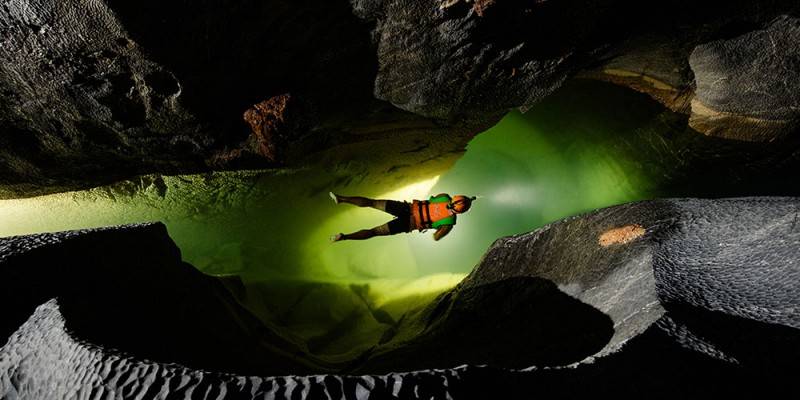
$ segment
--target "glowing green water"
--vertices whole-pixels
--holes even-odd
[[[157,220],[164,221],[189,262],[210,273],[241,273],[248,281],[291,278],[337,281],[388,279],[407,281],[437,273],[458,274],[438,277],[437,282],[453,282],[471,269],[491,242],[499,237],[528,231],[557,219],[591,209],[647,197],[653,184],[642,177],[635,154],[617,149],[621,137],[629,136],[659,111],[648,102],[638,105],[622,104],[626,113],[609,118],[597,101],[577,105],[572,99],[583,95],[578,91],[567,91],[525,114],[513,113],[469,144],[467,154],[449,171],[439,177],[433,176],[407,187],[374,188],[366,193],[335,185],[341,174],[334,171],[239,172],[173,177],[146,177],[100,189],[0,202],[0,236]],[[382,224],[390,217],[378,211],[343,205],[335,206],[327,196],[327,190],[407,200],[441,192],[481,195],[472,211],[461,217],[455,230],[444,240],[434,243],[428,234],[413,233],[361,242],[329,244],[329,235]],[[611,105],[602,107],[613,111],[631,95],[612,89]]]
[[[433,192],[476,194],[480,196],[469,213],[461,216],[455,230],[444,240],[436,244],[425,237],[413,237],[412,247],[422,270],[428,273],[440,271],[467,272],[496,238],[526,232],[558,219],[593,209],[645,198],[649,195],[650,184],[631,163],[627,155],[613,149],[615,136],[624,133],[598,121],[590,126],[572,123],[567,123],[550,131],[547,124],[538,121],[569,116],[555,116],[534,110],[527,115],[511,114],[495,127],[474,139],[470,144],[466,154],[451,171],[444,175],[433,188]]]
[[[338,354],[373,343],[392,321],[380,321],[376,309],[397,321],[408,308],[425,303],[431,295],[454,285],[470,271],[493,241],[504,236],[526,232],[555,220],[600,207],[656,196],[702,192],[693,186],[684,191],[675,189],[679,170],[687,170],[686,157],[673,150],[672,141],[706,140],[695,134],[673,132],[673,116],[645,97],[622,89],[594,83],[578,83],[566,88],[525,114],[513,113],[471,142],[464,157],[441,176],[429,175],[410,186],[362,188],[352,182],[345,168],[218,173],[175,177],[144,177],[102,188],[30,199],[0,201],[0,236],[157,220],[164,221],[187,261],[208,273],[241,275],[246,287],[246,304],[262,318],[277,320],[303,339],[318,338],[316,347],[321,353]],[[329,189],[345,194],[409,200],[443,192],[481,196],[470,212],[460,217],[454,231],[440,242],[433,242],[431,232],[398,235],[357,242],[329,243],[329,235],[382,224],[391,218],[379,211],[335,204],[326,196]],[[328,333],[331,326],[346,333],[332,339]],[[699,188],[706,188],[714,176],[697,180]]]

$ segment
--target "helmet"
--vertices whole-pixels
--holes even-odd
[[[476,199],[476,197],[469,197],[462,195],[457,195],[452,198],[451,203],[449,207],[458,213],[463,213],[469,210],[471,206],[472,201]]]

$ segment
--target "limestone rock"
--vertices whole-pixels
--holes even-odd
[[[574,43],[583,40],[601,16],[589,16],[594,12],[606,12],[603,7],[591,3],[573,15],[577,23],[566,25],[559,21],[564,5],[532,2],[523,6],[517,3],[485,1],[439,1],[391,0],[387,1],[357,0],[352,2],[358,16],[376,21],[375,36],[379,66],[375,84],[375,96],[414,113],[447,120],[489,112],[495,112],[532,104],[557,88],[576,67],[581,51]],[[587,40],[585,46],[591,49],[596,44]],[[558,36],[558,41],[548,40]]]
[[[697,84],[696,97],[692,103],[691,127],[710,135],[753,141],[771,141],[794,132],[800,118],[800,49],[797,45],[800,40],[800,19],[782,15],[763,30],[757,30],[731,39],[715,41],[698,46],[691,54],[690,62]]]
[[[81,174],[101,174],[107,177],[118,177],[127,172],[154,169],[172,170],[176,164],[194,164],[214,139],[184,107],[182,101],[183,87],[170,70],[146,57],[144,50],[134,42],[104,2],[59,1],[11,2],[0,9],[0,24],[3,34],[0,56],[0,130],[0,184],[29,184],[58,186],[79,179]]]
[[[326,151],[342,154],[373,171],[389,172],[399,179],[414,174],[419,160],[434,160],[438,174],[457,157],[471,137],[490,126],[511,108],[526,109],[561,86],[565,80],[589,67],[609,80],[649,93],[673,110],[693,113],[692,126],[704,132],[752,140],[769,140],[792,130],[791,99],[780,104],[781,89],[746,112],[758,100],[755,90],[733,108],[714,103],[723,89],[700,93],[691,105],[693,83],[686,57],[700,43],[744,42],[729,58],[723,45],[709,45],[697,54],[706,64],[695,71],[702,81],[708,74],[737,74],[744,86],[724,89],[731,93],[749,88],[745,80],[759,76],[741,73],[725,59],[757,60],[764,75],[780,76],[782,70],[792,73],[792,28],[783,21],[764,31],[764,23],[779,14],[796,15],[796,1],[734,1],[724,8],[684,1],[656,3],[644,8],[625,0],[532,1],[528,3],[484,0],[356,0],[319,3],[311,0],[243,1],[233,7],[225,0],[210,0],[188,6],[182,2],[102,0],[31,1],[12,1],[0,10],[2,37],[0,69],[0,198],[28,196],[100,185],[147,173],[178,174],[223,169],[273,168],[280,162],[299,168],[329,157]],[[314,112],[301,111],[290,141],[266,139],[265,129],[254,135],[241,115],[256,104],[286,93],[311,104]],[[755,51],[769,37],[782,37],[785,55],[772,64]],[[394,156],[400,140],[404,149],[428,148],[418,159],[381,161]],[[761,115],[769,109],[786,111],[780,115]]]
[[[289,108],[292,98],[289,94],[284,94],[266,100],[255,105],[244,113],[244,119],[251,126],[252,132],[248,139],[248,144],[252,151],[273,161],[281,161],[283,157],[282,148],[289,137],[298,128],[292,127],[292,119]]]
[[[600,67],[580,72],[577,77],[596,79],[627,87],[650,96],[671,110],[680,113],[688,113],[690,102],[694,95],[693,87],[694,83],[688,61],[688,56],[692,47],[692,43],[682,43],[674,38],[653,34],[627,41],[612,52],[616,55]]]
[[[259,399],[268,398],[285,399],[350,398],[369,395],[387,398],[407,398],[413,396],[425,396],[429,398],[444,398],[447,394],[447,382],[459,380],[459,371],[430,371],[426,373],[405,373],[376,376],[343,376],[329,375],[265,377],[241,376],[187,368],[179,364],[157,363],[132,357],[123,353],[76,340],[68,328],[59,302],[54,298],[37,307],[28,320],[0,351],[0,394],[3,398],[49,400],[91,396],[102,398],[123,399],[135,398],[146,399],[184,398],[201,399]]]
[[[320,365],[268,327],[255,322],[235,304],[220,283],[180,264],[177,252],[160,225],[38,235],[0,240],[0,268],[7,290],[0,292],[3,317],[0,334],[8,340],[0,350],[0,398],[34,399],[103,395],[111,398],[193,396],[201,398],[317,398],[364,397],[485,398],[532,394],[561,398],[611,393],[627,397],[654,392],[664,397],[796,394],[790,383],[800,347],[799,285],[800,280],[798,212],[800,200],[793,198],[744,198],[715,200],[680,199],[639,202],[604,209],[560,221],[530,233],[497,240],[471,274],[459,286],[424,309],[401,320],[397,335],[350,365]],[[605,247],[598,240],[609,232],[633,225],[645,232]],[[320,371],[315,375],[291,375],[305,368]],[[262,372],[234,375],[225,372]]]
[[[297,167],[331,157],[322,153],[331,149],[352,164],[383,171],[394,166],[416,164],[416,160],[381,161],[396,156],[399,140],[404,148],[431,148],[418,158],[449,166],[471,137],[496,122],[501,113],[483,114],[447,125],[397,109],[372,97],[376,56],[370,42],[369,25],[356,17],[346,2],[287,1],[245,1],[232,8],[228,1],[214,0],[188,6],[180,2],[95,0],[89,2],[72,0],[58,2],[35,0],[28,2],[13,1],[0,10],[0,27],[3,33],[0,58],[0,198],[23,197],[68,190],[83,189],[149,173],[174,174],[224,169],[273,168],[278,160]],[[263,130],[255,136],[241,116],[254,105],[287,92],[311,106],[293,111],[292,128],[276,136],[274,156]],[[341,147],[369,147],[368,159]],[[433,139],[447,134],[445,141]]]
[[[71,336],[77,340],[162,363],[176,363],[193,368],[247,374],[286,371],[317,371],[313,361],[305,357],[302,349],[285,338],[273,327],[266,326],[241,307],[220,282],[181,261],[180,252],[167,234],[162,223],[92,230],[14,237],[0,239],[0,272],[7,290],[0,292],[0,312],[5,316],[0,323],[0,340],[5,341],[31,314],[36,307],[56,297]]]
[[[363,369],[421,368],[424,364],[440,368],[457,365],[465,357],[479,357],[495,369],[514,368],[513,356],[493,360],[514,339],[506,335],[520,334],[525,343],[512,344],[520,355],[535,349],[526,357],[538,367],[518,376],[521,381],[536,382],[534,392],[569,397],[595,390],[618,390],[633,394],[637,388],[659,387],[660,393],[682,393],[682,388],[667,389],[659,386],[666,374],[685,381],[692,392],[761,391],[756,379],[779,381],[789,375],[800,348],[800,319],[794,311],[800,302],[796,288],[800,283],[800,269],[796,260],[800,245],[797,212],[800,202],[791,198],[749,198],[718,200],[656,200],[613,207],[560,221],[532,232],[495,241],[476,268],[460,285],[417,314],[406,318],[404,330],[415,332],[379,348]],[[577,307],[568,311],[544,290],[527,297],[513,282],[523,282],[531,291],[540,281],[555,284],[559,291],[592,308],[582,315]],[[561,368],[543,358],[550,348],[569,343],[579,334],[584,345],[602,337],[600,348],[571,354],[561,349]],[[645,231],[623,243],[604,247],[599,241],[607,232],[635,224]],[[545,331],[562,332],[542,343],[541,324],[549,326]],[[535,309],[539,303],[553,314],[526,314],[524,309]],[[563,388],[559,383],[575,380],[591,386]],[[593,312],[610,318],[611,327],[592,317]],[[584,323],[573,328],[571,318],[579,314]],[[720,389],[718,384],[732,381],[741,376],[741,381]],[[513,375],[496,372],[506,382],[514,380]],[[468,322],[475,319],[486,322],[486,327]]]
[[[257,103],[243,113],[243,119],[250,126],[251,132],[243,142],[237,145],[233,149],[221,151],[212,156],[211,165],[218,168],[230,167],[232,163],[243,164],[248,158],[255,159],[254,165],[258,166],[258,160],[280,165],[286,162],[287,152],[291,142],[297,141],[304,134],[308,131],[312,119],[310,110],[304,110],[300,102],[290,94],[282,94]]]

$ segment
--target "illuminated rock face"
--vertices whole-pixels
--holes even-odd
[[[393,374],[377,376],[343,376],[329,375],[268,377],[240,376],[187,368],[176,364],[156,363],[76,340],[68,329],[60,304],[55,298],[38,307],[30,318],[0,351],[0,394],[2,398],[52,400],[87,396],[100,398],[123,399],[133,398],[144,399],[189,398],[194,399],[289,399],[362,398],[367,395],[389,398],[409,398],[419,396],[427,398],[445,398],[449,381],[459,380],[459,371]]]
[[[566,329],[539,351],[528,356],[530,361],[574,340],[571,351],[602,338],[602,343],[596,349],[584,348],[583,357],[614,360],[629,356],[630,343],[661,335],[678,346],[746,368],[779,368],[796,355],[797,346],[782,354],[784,345],[800,341],[800,317],[793,310],[800,302],[800,295],[795,289],[800,283],[800,270],[795,259],[800,249],[800,231],[797,226],[797,199],[752,199],[736,200],[655,200],[613,207],[559,221],[532,232],[495,241],[473,272],[450,293],[441,297],[401,328],[417,333],[383,347],[367,365],[384,370],[396,368],[449,367],[461,364],[463,358],[497,346],[484,357],[502,354],[505,345],[526,337],[531,345],[517,344],[517,356],[539,346],[540,323],[548,324],[548,333]],[[527,288],[543,279],[592,310],[583,314],[544,291],[523,301],[525,290],[513,289],[515,282],[528,280]],[[607,231],[637,224],[645,233],[626,242],[604,246],[598,241]],[[512,334],[506,328],[539,302],[550,308],[527,322],[518,322]],[[580,352],[558,351],[562,365],[581,361]],[[514,366],[514,357],[493,360],[492,365]],[[758,338],[759,348],[745,345],[749,337]],[[579,314],[583,323],[573,327],[571,319]],[[590,311],[609,318],[608,327]],[[552,365],[550,361],[540,357],[537,366]],[[503,293],[504,301],[492,301],[495,293]],[[469,325],[469,318],[477,319],[487,324]],[[558,316],[558,322],[547,323],[549,316]],[[491,291],[491,286],[510,290]],[[633,356],[644,349],[634,347]],[[579,370],[596,368],[582,365]]]
[[[800,60],[797,44],[800,31],[796,14],[785,10],[790,15],[781,15],[768,7],[734,23],[723,18],[715,22],[723,28],[721,33],[685,37],[689,32],[682,32],[679,39],[671,35],[657,34],[633,39],[619,46],[612,54],[619,54],[598,69],[583,73],[584,76],[610,81],[648,94],[672,110],[689,116],[688,126],[697,131],[710,136],[752,142],[766,142],[779,141],[795,135],[797,130],[797,89],[799,75],[796,66]],[[740,27],[731,30],[731,25]]]
[[[800,120],[800,71],[797,67],[800,63],[800,19],[785,16],[781,16],[761,30],[757,30],[731,39],[715,41],[697,47],[692,53],[690,61],[695,77],[697,96],[692,103],[692,114],[689,123],[692,127],[707,134],[735,139],[758,141],[775,140],[794,133]]]
[[[156,362],[181,364],[189,367],[227,372],[250,373],[271,370],[273,374],[295,368],[299,371],[316,370],[300,349],[251,315],[241,307],[219,281],[203,274],[181,260],[180,252],[168,236],[162,223],[102,229],[6,238],[0,240],[0,262],[5,284],[21,290],[4,290],[0,295],[3,317],[0,333],[5,341],[35,308],[56,297],[67,328],[78,340],[136,355]]]
[[[784,389],[800,350],[799,283],[800,230],[796,221],[800,200],[793,198],[749,198],[725,200],[661,200],[620,205],[564,220],[529,233],[497,240],[474,271],[458,287],[402,321],[395,334],[359,361],[326,366],[282,339],[272,327],[255,325],[216,282],[182,265],[159,225],[3,239],[0,243],[0,267],[8,290],[2,291],[3,337],[9,339],[0,352],[0,396],[10,398],[61,398],[80,393],[103,393],[119,399],[146,393],[145,399],[192,394],[202,397],[258,398],[271,393],[276,398],[311,398],[367,396],[454,398],[498,396],[522,393],[569,397],[608,392],[630,395],[652,392],[675,396],[762,394]],[[597,241],[606,232],[634,224],[646,232],[629,240],[604,246]],[[135,262],[109,255],[125,255],[125,248],[139,252]],[[307,370],[323,375],[287,375]],[[348,376],[336,376],[332,371],[346,371]]]

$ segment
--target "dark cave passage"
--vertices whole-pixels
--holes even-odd
[[[385,185],[360,192],[359,177],[348,176],[346,164],[334,170],[315,168],[275,171],[224,172],[185,176],[147,176],[85,191],[58,194],[29,199],[0,201],[1,236],[158,220],[163,221],[188,262],[207,274],[222,276],[239,301],[260,318],[284,329],[287,335],[314,353],[338,361],[350,359],[398,332],[392,332],[410,311],[421,309],[468,274],[496,238],[527,232],[561,218],[615,204],[660,197],[711,197],[800,194],[796,186],[787,186],[798,163],[798,143],[747,143],[706,137],[686,128],[686,117],[670,112],[644,95],[604,83],[575,80],[525,114],[511,113],[497,125],[473,139],[462,158],[443,175],[434,170],[413,185],[396,186],[402,172],[386,171]],[[409,200],[443,192],[481,196],[471,211],[462,217],[452,235],[435,243],[428,233],[379,238],[364,242],[330,244],[329,235],[378,225],[390,218],[380,212],[333,204],[327,196],[328,191]]]

